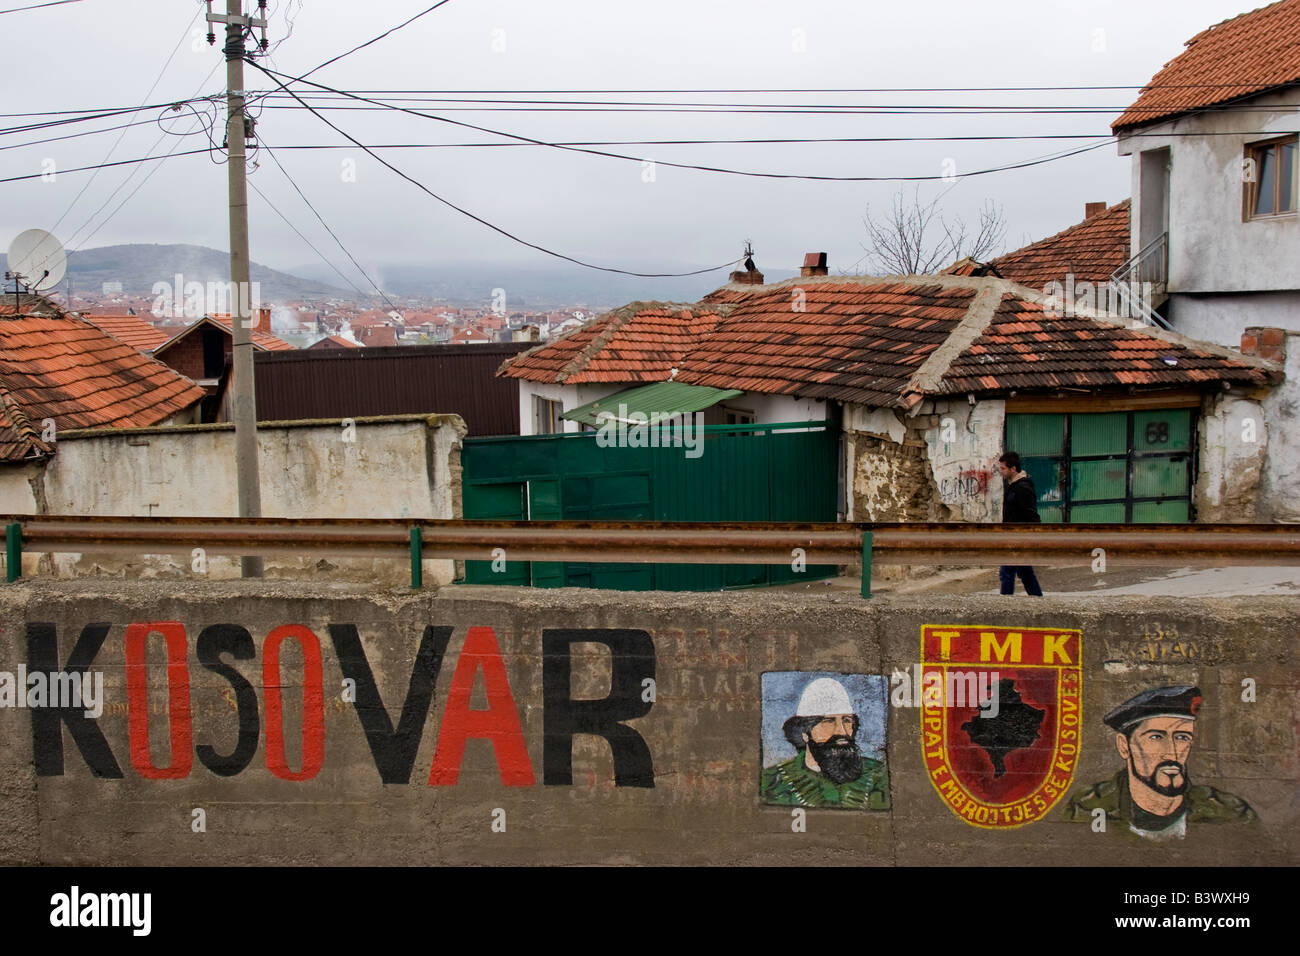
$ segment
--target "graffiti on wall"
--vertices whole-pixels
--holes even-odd
[[[815,808],[866,810],[889,809],[889,784],[885,754],[886,678],[874,675],[815,672],[770,672],[762,674],[762,722],[760,796],[764,803]]]
[[[236,776],[250,766],[263,739],[267,771],[282,780],[307,781],[319,775],[326,756],[326,698],[339,699],[340,691],[325,688],[321,640],[312,629],[296,623],[273,628],[261,643],[261,710],[256,687],[230,661],[254,661],[259,650],[248,628],[233,623],[206,625],[193,644],[198,665],[229,684],[237,719],[233,745],[223,746],[195,720],[187,628],[179,621],[130,623],[122,634],[126,684],[127,750],[130,766],[144,779],[185,779],[193,774],[195,761],[217,777]],[[653,640],[644,629],[547,629],[541,635],[542,784],[572,785],[573,738],[581,733],[605,738],[612,753],[616,787],[654,787],[652,755],[642,735],[624,722],[646,716],[653,706],[656,658]],[[431,787],[457,784],[468,740],[489,742],[503,786],[529,787],[537,780],[497,635],[492,627],[469,626],[450,679],[427,781]],[[409,784],[454,627],[428,625],[419,640],[397,720],[382,699],[366,649],[355,624],[339,623],[327,628],[343,680],[342,694],[368,744],[380,780],[386,784]],[[55,778],[65,773],[64,731],[94,777],[119,780],[125,773],[101,725],[80,703],[61,698],[30,710],[36,775]],[[27,637],[29,679],[43,676],[50,686],[81,685],[114,629],[109,623],[86,624],[62,666],[54,623],[28,622]],[[601,644],[610,650],[610,691],[599,699],[573,698],[574,644]],[[152,744],[150,713],[163,715],[168,758],[161,763]],[[282,662],[286,645],[295,645],[301,672],[292,675]],[[297,767],[287,761],[286,726],[294,724]],[[149,666],[146,653],[151,642],[165,653],[166,667]],[[165,693],[165,707],[151,706],[151,684]],[[470,705],[476,683],[483,688],[486,708]],[[285,720],[290,687],[295,689],[294,722]]]
[[[986,495],[988,490],[989,472],[981,470],[962,470],[953,478],[942,478],[939,482],[940,495],[945,504],[956,504],[969,499],[980,498]]]
[[[1149,688],[1109,711],[1102,721],[1115,734],[1114,743],[1124,766],[1113,776],[1073,795],[1064,812],[1067,820],[1095,822],[1097,810],[1103,810],[1107,820],[1123,824],[1128,832],[1150,839],[1184,838],[1189,825],[1257,822],[1256,812],[1240,797],[1203,785],[1192,785],[1187,765],[1195,737],[1195,724],[1204,699],[1199,688],[1189,685]]]
[[[991,627],[964,625],[926,625],[921,628],[921,685],[937,688],[939,693],[923,695],[921,706],[921,737],[924,762],[932,785],[953,813],[968,824],[983,828],[1012,828],[1040,820],[1065,795],[1079,757],[1082,695],[1081,632],[1073,629]],[[992,698],[982,707],[981,696]]]

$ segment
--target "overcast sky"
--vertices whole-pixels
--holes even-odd
[[[657,0],[651,3],[574,0],[454,0],[402,30],[310,77],[343,90],[489,91],[1091,86],[1141,86],[1199,30],[1251,8],[1250,0],[1042,0],[877,2],[873,0]],[[794,269],[805,251],[828,251],[832,272],[861,269],[864,209],[883,210],[900,184],[775,180],[654,166],[652,182],[642,158],[768,172],[847,176],[938,176],[1027,161],[1095,140],[1013,140],[997,142],[640,146],[604,147],[638,158],[632,162],[532,146],[381,150],[381,155],[441,196],[525,239],[580,259],[637,271],[679,271],[727,263],[752,238],[759,268]],[[0,113],[131,107],[223,91],[224,63],[202,38],[202,4],[191,0],[85,0],[0,17],[5,47]],[[979,104],[1101,108],[1102,112],[1061,115],[928,116],[445,111],[446,104],[412,104],[454,119],[547,141],[902,136],[1102,134],[1136,92],[1091,90],[1041,93],[684,94],[605,99],[789,105]],[[546,258],[447,208],[390,172],[301,108],[266,108],[257,135],[273,148],[310,144],[345,145],[345,150],[280,150],[278,158],[362,265],[474,262],[538,265]],[[134,166],[0,184],[0,248],[26,227],[51,228],[72,249],[130,242],[187,242],[227,249],[226,170],[202,154]],[[1110,143],[1091,152],[1026,169],[920,185],[925,200],[942,193],[945,212],[972,220],[986,199],[1002,205],[1009,249],[1080,221],[1085,201],[1118,202],[1129,195],[1129,166]],[[271,67],[296,76],[417,13],[432,0],[270,0]],[[100,163],[146,156],[161,136],[152,110],[115,145],[119,131],[0,151],[0,178]],[[338,111],[324,114],[365,144],[491,142],[502,138],[389,111]],[[264,264],[287,269],[316,260],[315,253],[250,189],[252,256]],[[355,277],[354,271],[269,156],[250,179],[321,251]],[[0,147],[121,123],[120,118],[0,137]],[[196,148],[207,141],[202,133],[166,138],[156,152]],[[248,67],[246,87],[265,91],[268,78]],[[183,113],[171,121],[177,130],[195,129],[197,120]],[[5,9],[36,0],[0,0]]]

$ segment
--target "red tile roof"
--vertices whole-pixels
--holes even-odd
[[[996,258],[983,265],[966,258],[944,270],[944,274],[968,276],[991,275],[1004,278],[1041,292],[1053,281],[1066,282],[1066,275],[1073,275],[1077,282],[1104,282],[1130,258],[1130,200],[1126,199],[1102,212],[1052,236]]]
[[[52,448],[39,440],[39,422],[52,417],[58,429],[116,426],[121,427],[157,425],[204,398],[205,392],[190,380],[77,317],[62,317],[25,317],[0,321],[0,460],[14,461],[49,453]]]
[[[138,316],[96,313],[82,313],[83,318],[101,330],[126,344],[145,352],[150,352],[170,338],[168,332],[154,326]]]
[[[970,287],[874,280],[834,282],[801,279],[797,285],[804,290],[803,311],[795,311],[791,284],[768,286],[742,300],[698,347],[682,360],[676,381],[697,385],[834,400],[880,406],[896,404],[904,386],[934,349],[943,343],[967,313],[975,293]]]
[[[269,310],[261,310],[261,314],[255,317],[252,332],[252,338],[254,345],[261,349],[270,351],[293,350],[295,347],[262,329],[269,326]],[[174,343],[184,338],[196,329],[205,324],[214,324],[233,336],[231,320],[228,314],[212,314],[195,321],[169,338],[161,345],[153,350],[159,352],[171,347]]]
[[[392,326],[372,326],[362,330],[362,341],[366,347],[397,346],[396,329]]]
[[[308,347],[310,349],[347,348],[358,348],[363,347],[360,343],[354,342],[337,335],[332,335],[319,340]]]
[[[1201,32],[1185,43],[1187,50],[1165,65],[1143,90],[1136,101],[1111,125],[1114,132],[1227,102],[1300,81],[1300,0],[1282,0],[1276,3],[1232,18]]]
[[[1045,314],[1043,305],[1005,294],[991,320],[980,335],[948,365],[934,394],[1003,392],[1010,389],[1032,391],[1062,388],[1173,387],[1225,381],[1259,386],[1278,379],[1258,366],[1227,358],[1217,349],[1174,336],[1165,338],[1090,318]]]
[[[912,407],[924,397],[953,393],[1200,385],[1225,381],[1263,385],[1281,380],[1277,366],[1154,329],[1134,330],[1104,319],[1045,315],[1037,292],[997,278],[920,276],[896,278],[804,277],[752,289],[735,304],[711,309],[633,304],[507,362],[498,374],[535,381],[574,384],[585,382],[633,383],[667,380],[677,367],[676,382],[854,403],[875,407]],[[801,301],[791,298],[796,287],[804,293]]]
[[[666,380],[685,354],[697,345],[719,319],[716,310],[670,304],[636,302],[601,316],[558,338],[521,354],[502,365],[502,375],[535,381],[574,384],[600,382],[656,382]]]

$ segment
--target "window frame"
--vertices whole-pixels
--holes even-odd
[[[1007,412],[1003,421],[1003,448],[1009,448],[1009,425],[1012,416],[1054,414],[1064,416],[1061,451],[1051,455],[1022,455],[1022,459],[1050,460],[1059,470],[1061,498],[1043,501],[1044,488],[1038,488],[1038,507],[1060,507],[1060,524],[1077,523],[1073,513],[1075,508],[1102,505],[1123,505],[1124,518],[1116,523],[1133,524],[1134,506],[1150,503],[1185,501],[1187,506],[1187,522],[1196,521],[1195,492],[1199,465],[1198,454],[1199,409],[1192,406],[1173,406],[1168,408],[1154,407],[1136,407],[1125,409],[1113,409],[1110,413],[1126,415],[1126,452],[1089,455],[1074,455],[1073,415],[1108,414],[1101,411]],[[1125,461],[1125,488],[1123,497],[1075,500],[1071,467],[1075,462]],[[1140,448],[1135,429],[1136,417],[1148,413],[1180,413],[1188,413],[1188,436],[1185,450],[1157,451],[1150,447]],[[1133,485],[1137,466],[1141,461],[1186,459],[1173,463],[1184,464],[1187,470],[1187,488],[1183,493],[1172,495],[1135,495]]]
[[[564,423],[561,417],[564,411],[562,400],[549,399],[535,393],[532,395],[533,403],[534,434],[541,435],[558,434],[564,432]]]
[[[1300,134],[1291,133],[1269,139],[1245,144],[1245,160],[1255,162],[1253,181],[1243,182],[1243,222],[1297,218],[1300,214],[1300,139]],[[1254,210],[1257,203],[1261,165],[1260,156],[1264,153],[1273,151],[1280,160],[1281,146],[1289,143],[1297,148],[1292,165],[1291,206],[1287,211],[1255,214]],[[1282,180],[1279,160],[1277,166],[1279,174],[1274,177],[1274,207],[1275,211],[1279,200]]]

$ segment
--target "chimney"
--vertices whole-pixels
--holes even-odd
[[[1280,363],[1285,363],[1285,330],[1280,328],[1251,327],[1244,330],[1241,339],[1241,351],[1243,355],[1254,356]]]
[[[822,276],[828,276],[827,255],[824,251],[819,253],[806,253],[803,262],[800,272],[801,277]]]
[[[745,245],[743,265],[745,270],[736,270],[730,274],[729,281],[736,284],[745,284],[762,285],[764,281],[764,276],[757,268],[752,258],[752,245],[747,241]]]
[[[1085,220],[1091,219],[1105,212],[1108,205],[1104,202],[1090,202],[1085,204]]]

